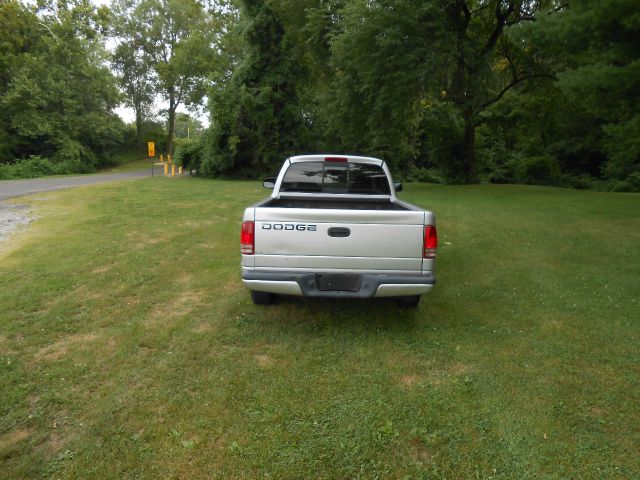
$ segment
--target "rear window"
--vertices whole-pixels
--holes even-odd
[[[390,194],[389,184],[385,173],[381,166],[371,164],[340,162],[317,161],[292,163],[286,172],[281,187],[281,192],[300,192],[309,193],[314,192],[344,194],[344,193],[386,195]]]

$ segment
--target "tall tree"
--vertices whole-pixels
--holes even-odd
[[[533,21],[539,11],[551,9],[553,1],[507,0],[355,0],[342,10],[339,28],[331,43],[336,72],[335,86],[340,93],[331,104],[334,118],[340,118],[336,111],[345,111],[343,126],[335,125],[336,129],[350,128],[346,122],[358,104],[366,107],[368,124],[374,123],[378,134],[377,142],[382,150],[389,147],[386,137],[409,148],[403,152],[392,148],[392,153],[403,155],[417,154],[425,118],[436,115],[438,124],[451,123],[445,136],[451,139],[449,152],[438,157],[447,159],[442,165],[450,181],[464,183],[476,180],[475,130],[484,121],[482,112],[503,98],[506,93],[530,80],[549,76],[529,43],[512,41],[506,32],[520,24]]]
[[[286,155],[305,149],[304,120],[298,97],[297,82],[304,72],[300,58],[296,56],[297,49],[287,36],[282,20],[269,1],[259,0],[245,0],[241,2],[242,21],[243,57],[224,89],[213,93],[210,104],[212,124],[204,140],[207,154],[203,166],[205,174],[216,175],[253,176],[257,173],[272,172]]]
[[[209,10],[198,0],[119,0],[114,9],[121,25],[120,33],[123,42],[129,43],[142,56],[142,60],[152,68],[158,90],[167,103],[168,147],[169,152],[173,152],[173,141],[177,107],[183,104],[189,106],[199,105],[206,93],[206,89],[211,72],[217,68],[219,50],[217,46],[223,29],[215,3]],[[137,63],[133,62],[131,67],[135,68]]]
[[[125,95],[125,104],[134,110],[136,129],[136,145],[139,150],[143,148],[143,125],[145,120],[150,118],[154,101],[155,87],[151,68],[143,53],[127,42],[120,42],[115,49],[112,59],[112,64],[118,75],[120,86]]]

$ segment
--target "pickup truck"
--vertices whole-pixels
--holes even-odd
[[[260,305],[272,304],[276,294],[315,297],[353,298],[396,297],[402,305],[417,307],[422,294],[429,292],[435,284],[434,268],[437,246],[437,232],[433,213],[397,199],[396,192],[401,190],[402,184],[394,184],[387,164],[382,160],[368,157],[329,155],[307,155],[292,157],[286,160],[278,176],[266,179],[262,185],[273,190],[273,195],[245,209],[241,230],[242,282],[250,290],[253,303]]]

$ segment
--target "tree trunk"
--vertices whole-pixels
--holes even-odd
[[[461,150],[462,158],[460,159],[462,182],[468,184],[476,181],[475,146],[475,134],[476,126],[474,121],[472,112],[468,111],[463,114],[464,122],[464,136]]]
[[[175,88],[171,86],[168,90],[169,96],[168,123],[168,136],[167,153],[173,156],[174,144],[175,118],[177,103],[175,99]]]
[[[136,102],[135,106],[136,126],[136,144],[138,151],[142,152],[144,149],[142,134],[142,125],[143,121],[142,112],[142,107],[140,102]]]

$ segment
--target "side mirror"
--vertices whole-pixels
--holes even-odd
[[[269,177],[265,179],[264,178],[263,185],[264,188],[273,189],[275,188],[276,178],[277,177]]]
[[[402,183],[398,182],[395,182],[394,185],[395,191],[398,192],[402,191],[403,190],[403,186]]]

